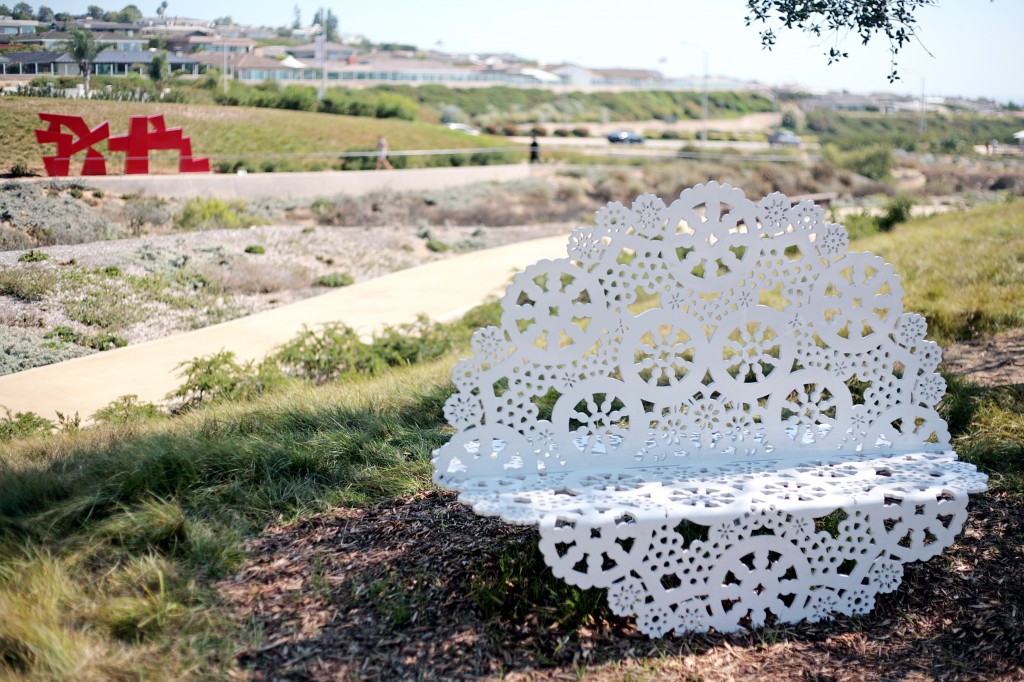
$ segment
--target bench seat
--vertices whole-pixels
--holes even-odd
[[[472,338],[473,354],[452,369],[456,390],[444,407],[455,434],[434,456],[435,482],[454,491],[479,514],[539,527],[541,551],[555,575],[576,586],[605,588],[614,613],[636,616],[638,629],[651,636],[714,628],[718,631],[868,612],[879,595],[899,587],[905,562],[928,559],[950,545],[966,521],[967,494],[986,490],[986,476],[957,458],[937,406],[946,388],[937,370],[942,351],[926,337],[925,319],[902,309],[902,289],[892,266],[873,254],[851,252],[844,227],[826,222],[823,209],[805,201],[794,206],[778,192],[755,204],[733,187],[712,182],[685,190],[669,207],[652,195],[643,195],[629,208],[614,203],[599,211],[594,226],[577,229],[569,238],[568,258],[537,263],[515,277],[502,301],[502,325],[480,329]]]

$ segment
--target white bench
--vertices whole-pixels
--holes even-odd
[[[572,232],[566,258],[539,262],[515,277],[502,301],[502,326],[479,329],[472,339],[473,356],[453,368],[454,393],[444,411],[456,434],[435,455],[435,483],[456,491],[476,512],[519,524],[539,524],[542,553],[555,574],[576,586],[607,588],[610,607],[617,615],[636,615],[638,628],[649,636],[712,628],[719,631],[869,612],[877,594],[897,589],[905,562],[927,559],[951,544],[966,520],[967,493],[986,490],[986,477],[951,451],[946,425],[934,408],[945,392],[938,345],[925,339],[925,319],[902,310],[902,289],[891,265],[873,254],[849,252],[847,232],[810,201],[793,206],[778,192],[754,204],[738,189],[712,182],[685,190],[669,207],[652,194],[639,197],[630,208],[614,202],[598,212],[595,225]]]

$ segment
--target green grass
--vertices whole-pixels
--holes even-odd
[[[19,163],[39,174],[44,174],[42,156],[52,153],[52,145],[42,146],[35,141],[34,130],[44,127],[38,118],[38,111],[82,116],[92,128],[108,120],[112,135],[126,134],[130,116],[163,113],[168,126],[180,126],[191,140],[195,155],[210,157],[214,167],[224,164],[233,168],[239,162],[250,171],[265,170],[269,161],[278,170],[319,170],[337,167],[339,160],[338,153],[355,148],[373,149],[378,135],[385,135],[393,151],[508,146],[507,140],[486,136],[470,137],[434,124],[258,108],[164,103],[141,103],[8,97],[0,109],[0,173]],[[151,172],[177,172],[177,155],[154,152],[151,156]],[[96,148],[108,158],[108,173],[120,173],[123,156],[119,153],[109,156],[105,141]],[[431,157],[410,157],[409,164],[424,163]],[[80,158],[72,162],[72,175],[80,171]],[[275,155],[307,155],[288,158],[267,158]]]
[[[1021,303],[1024,278],[1024,201],[979,207],[967,212],[959,212],[913,220],[898,226],[890,233],[879,234],[856,241],[851,248],[879,254],[894,265],[905,290],[905,309],[920,313],[928,319],[930,335],[943,343],[1007,329],[1024,327],[1024,307]]]
[[[429,453],[445,441],[441,406],[448,393],[449,361],[396,372],[373,381],[356,380],[317,389],[304,385],[265,400],[206,408],[175,419],[105,425],[75,433],[16,441],[0,457],[0,639],[9,652],[0,661],[0,674],[19,671],[29,676],[85,679],[123,679],[140,672],[151,679],[177,679],[197,670],[198,661],[231,647],[240,629],[215,613],[210,580],[236,569],[242,556],[241,541],[275,518],[292,518],[338,505],[359,504],[421,490],[429,484]]]

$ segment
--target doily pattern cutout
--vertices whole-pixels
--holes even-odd
[[[946,388],[937,370],[942,351],[928,339],[925,319],[902,309],[903,290],[892,266],[873,254],[850,252],[845,227],[827,222],[823,209],[807,201],[794,205],[780,192],[752,202],[738,189],[711,181],[685,190],[669,206],[653,195],[640,195],[630,208],[615,202],[598,211],[594,225],[571,233],[566,258],[539,262],[515,276],[502,301],[501,326],[478,329],[472,340],[473,356],[456,364],[444,414],[456,435],[434,454],[435,483],[453,489],[478,513],[540,527],[542,553],[556,575],[580,587],[604,587],[614,612],[637,617],[638,628],[650,636],[713,628],[720,631],[870,611],[877,594],[898,588],[905,562],[926,559],[949,545],[963,526],[968,493],[985,491],[987,478],[951,451],[948,430],[935,408]]]

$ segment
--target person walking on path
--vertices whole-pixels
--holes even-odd
[[[384,135],[379,135],[376,148],[377,152],[377,158],[375,166],[375,170],[380,170],[382,166],[388,169],[393,169],[392,165],[387,158],[390,150]]]
[[[534,163],[539,163],[540,159],[539,154],[539,143],[535,135],[534,135],[530,144],[530,154],[529,159],[531,164]]]

